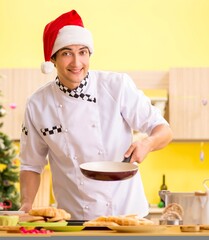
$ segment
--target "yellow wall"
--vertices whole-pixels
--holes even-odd
[[[0,68],[9,67],[39,67],[43,60],[42,45],[42,34],[44,25],[59,15],[72,9],[76,9],[82,17],[85,25],[93,33],[95,44],[95,52],[92,58],[91,68],[95,69],[118,70],[167,70],[171,67],[190,67],[209,66],[209,0],[203,0],[81,0],[0,0],[0,7]],[[146,193],[150,203],[157,203],[159,199],[157,193],[161,183],[162,174],[166,174],[166,183],[171,191],[190,191],[202,189],[202,182],[204,178],[209,177],[209,144],[204,144],[205,156],[204,163],[199,160],[200,143],[172,143],[163,150],[150,154],[146,160],[140,166]]]
[[[202,184],[203,180],[209,177],[209,143],[204,143],[202,148],[200,142],[173,142],[163,149],[155,152],[150,153],[146,160],[141,164],[139,168],[142,175],[142,181],[143,179],[146,194],[150,203],[155,204],[159,202],[158,192],[162,183],[162,175],[165,174],[166,178],[166,184],[169,190],[173,192],[187,192],[202,191],[206,191]],[[203,161],[200,160],[200,151],[203,150],[205,156]]]
[[[74,8],[79,12],[83,19],[85,26],[91,30],[94,36],[95,44],[95,53],[92,57],[92,68],[97,69],[130,70],[141,70],[145,69],[154,70],[167,70],[171,67],[186,66],[209,66],[209,0],[103,0],[0,0],[0,30],[1,34],[0,41],[0,51],[1,55],[0,62],[0,67],[39,67],[43,60],[42,45],[42,34],[45,24],[52,20],[59,15]]]

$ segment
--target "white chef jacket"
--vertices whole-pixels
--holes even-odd
[[[48,156],[52,173],[53,192],[59,208],[62,208],[71,213],[72,219],[89,220],[102,215],[114,215],[137,214],[141,217],[148,215],[148,205],[141,180],[140,171],[133,177],[127,180],[115,181],[99,181],[86,178],[79,169],[79,165],[85,162],[102,161],[121,161],[123,158],[132,141],[132,129],[150,134],[151,130],[159,124],[168,124],[162,116],[159,110],[151,105],[150,101],[141,91],[137,89],[130,77],[126,74],[101,71],[89,71],[89,76],[84,92],[85,93],[96,99],[96,103],[87,101],[80,98],[74,98],[61,91],[58,85],[53,81],[48,83],[37,91],[28,99],[25,114],[21,139],[21,150],[20,154],[21,162],[21,170],[29,170],[41,173],[44,167],[47,163],[46,156]]]

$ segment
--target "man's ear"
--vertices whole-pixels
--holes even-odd
[[[54,57],[49,60],[54,64],[55,68],[56,66],[56,61]]]

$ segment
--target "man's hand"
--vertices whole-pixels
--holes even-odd
[[[32,205],[30,204],[24,203],[26,204],[23,204],[19,210],[20,211],[25,211],[23,212],[27,213],[32,209]]]
[[[32,209],[32,205],[34,201],[36,195],[40,184],[40,174],[36,172],[30,171],[20,171],[20,188],[21,202],[21,206],[20,210],[23,211],[27,212],[26,213],[31,209]]]
[[[136,141],[132,143],[128,150],[126,152],[124,156],[129,157],[132,153],[132,157],[130,162],[136,162],[141,163],[145,159],[149,152],[161,149],[167,145],[172,139],[172,132],[169,126],[165,125],[157,125],[152,131],[150,135],[151,136],[147,136],[143,137]]]
[[[133,142],[128,150],[125,154],[125,157],[127,157],[131,155],[133,152],[132,157],[130,162],[136,162],[141,163],[146,157],[148,153],[152,151],[152,147],[151,140],[150,142],[148,136],[147,138],[141,139],[135,142]]]

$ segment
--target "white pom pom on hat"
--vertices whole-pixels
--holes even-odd
[[[63,14],[54,20],[47,24],[44,30],[43,39],[43,44],[45,61],[41,65],[41,71],[46,74],[53,72],[54,64],[50,60],[52,55],[62,48],[69,45],[77,44],[87,46],[91,54],[93,53],[93,39],[90,31],[85,28],[84,27],[83,23],[81,18],[75,10],[71,11]]]
[[[52,72],[53,72],[54,68],[54,64],[50,61],[45,61],[47,62],[43,62],[41,65],[41,69],[42,73],[48,74]]]

